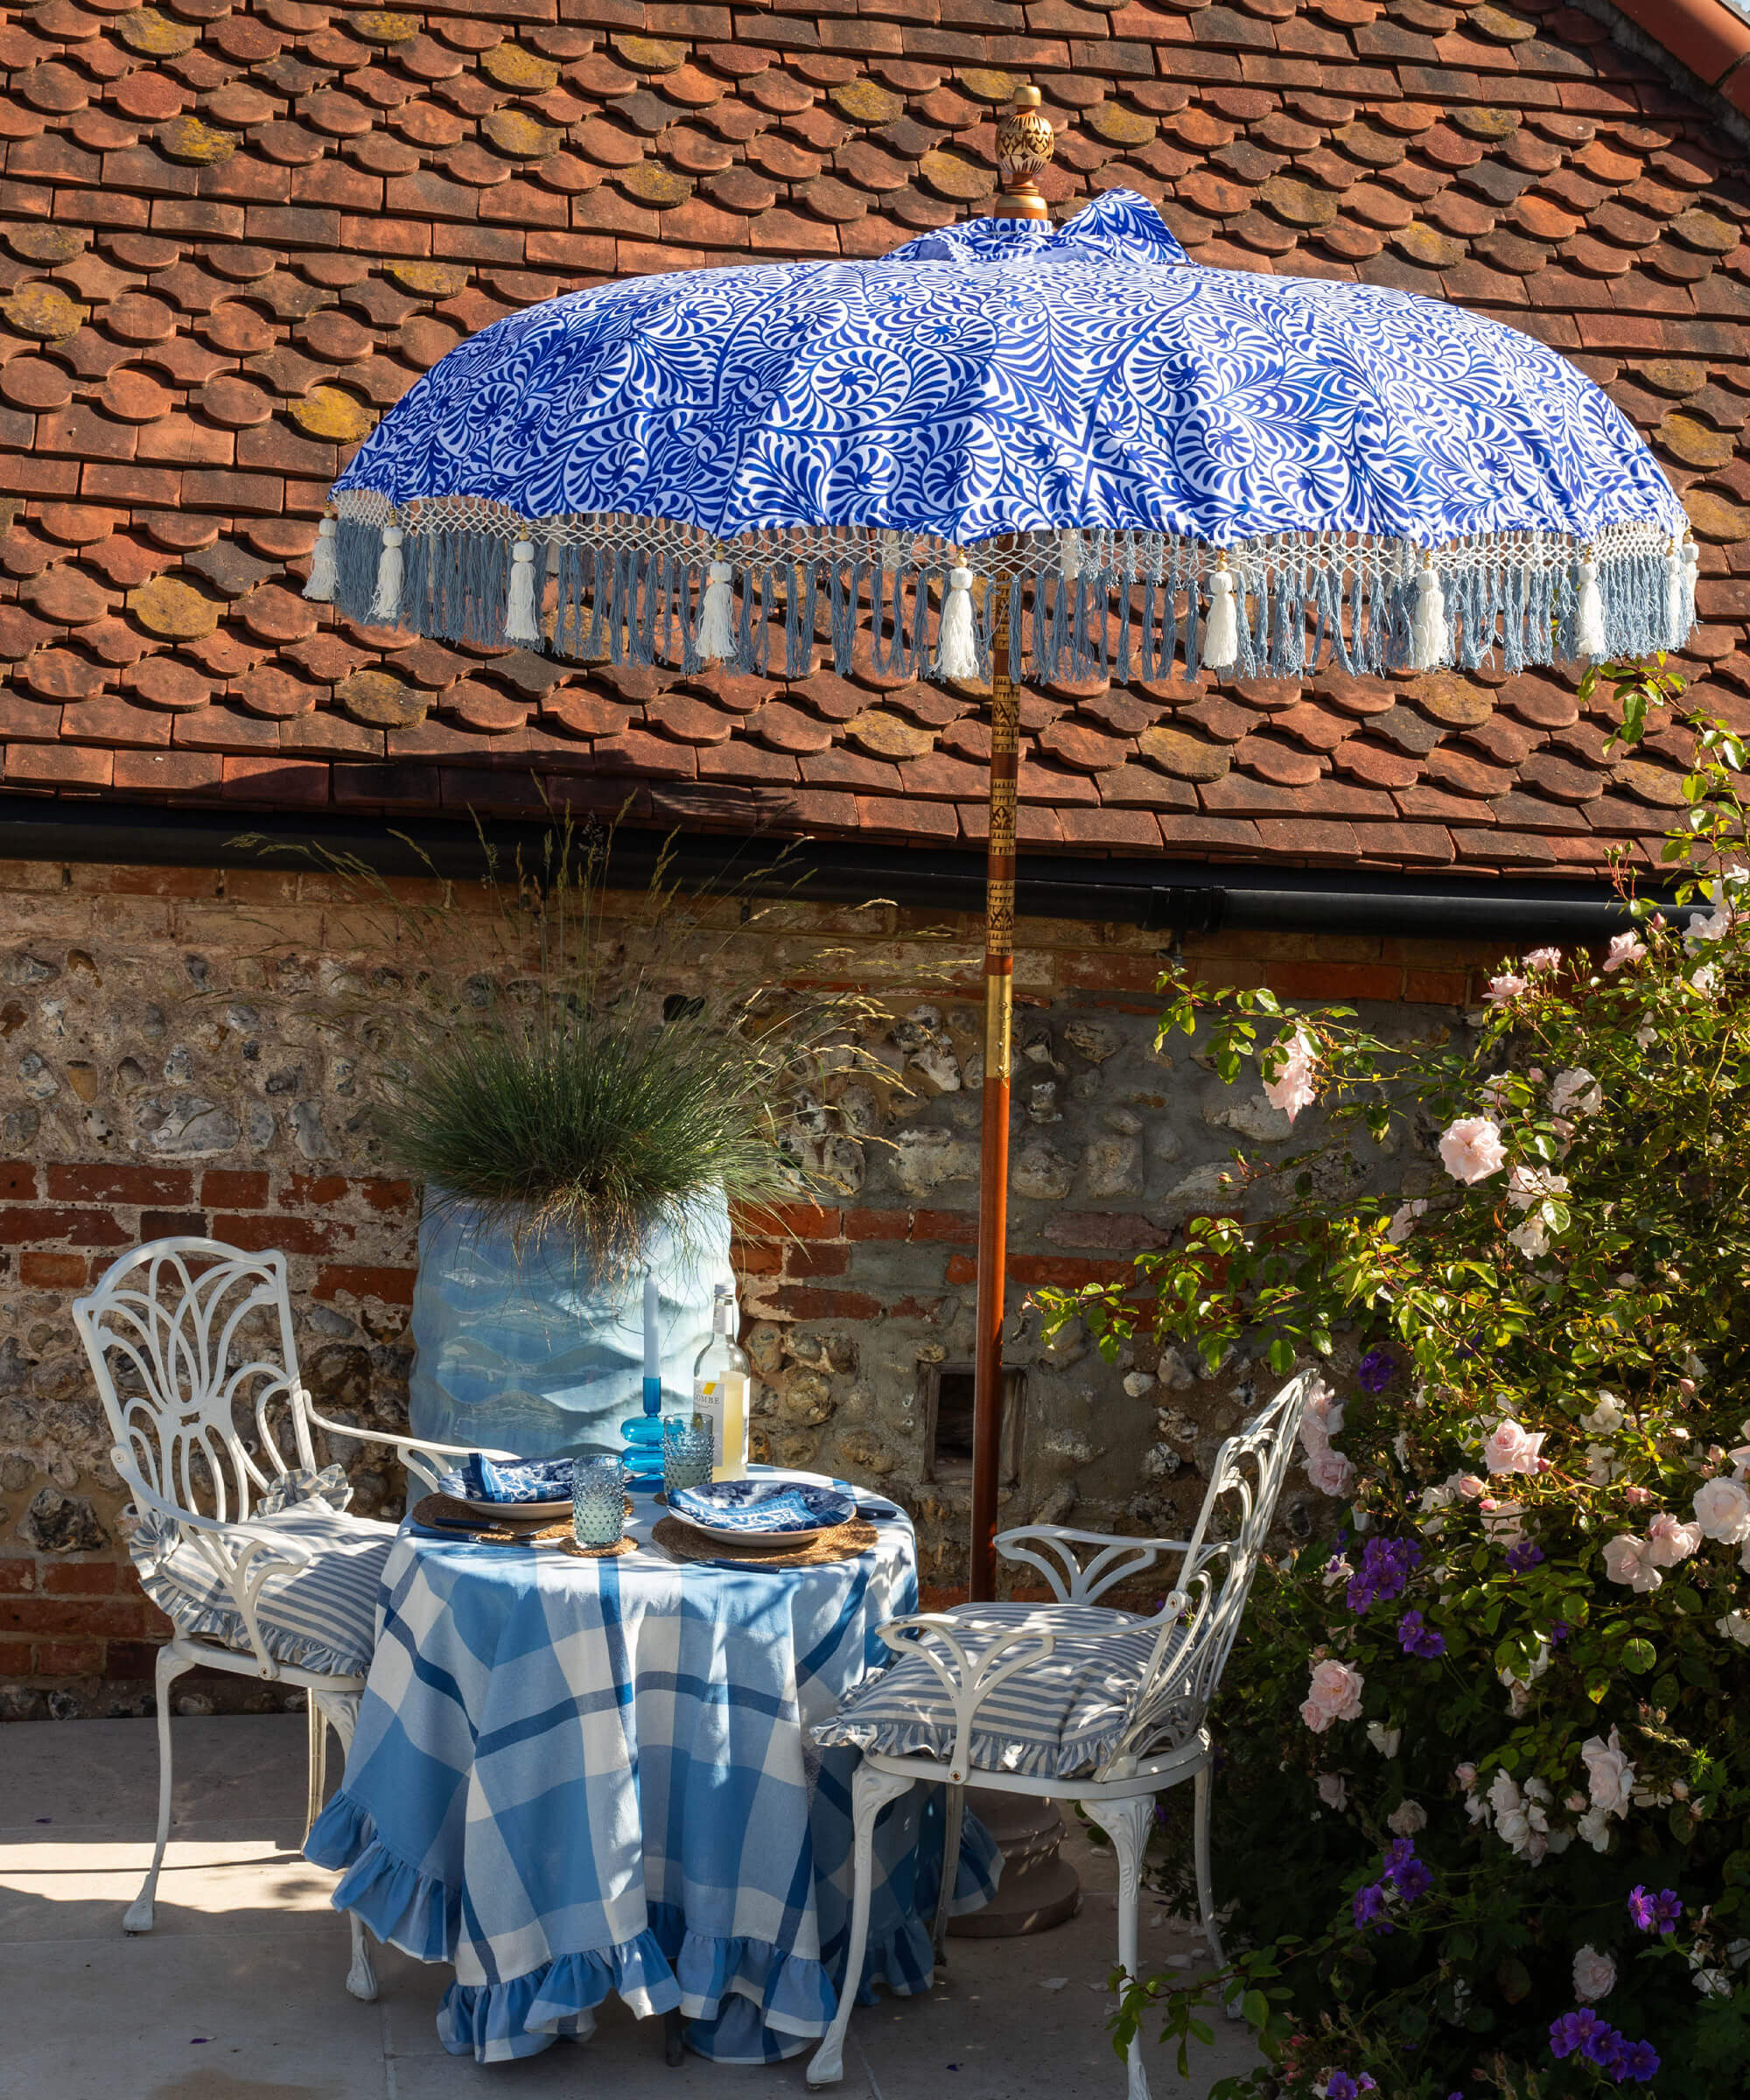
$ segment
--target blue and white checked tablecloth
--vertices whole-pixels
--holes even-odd
[[[680,2008],[691,2047],[719,2062],[762,2062],[802,2053],[831,2021],[849,1923],[851,1749],[816,1750],[805,1732],[889,1656],[875,1629],[916,1606],[914,1538],[904,1514],[863,1495],[878,1543],[855,1562],[780,1572],[670,1559],[648,1537],[659,1509],[640,1497],[631,1525],[640,1550],[620,1559],[579,1560],[554,1548],[490,1545],[404,1530],[384,1565],[379,1637],[343,1785],[312,1830],[306,1857],[346,1872],[333,1900],[409,1954],[456,1967],[438,2019],[445,2048],[486,2062],[522,2056],[593,2029],[592,2009],[614,1990],[640,2015]],[[942,1816],[934,1789],[914,1788],[878,1826],[869,1956],[862,1981],[910,1994],[930,1983],[929,1914],[939,1882]],[[970,1911],[990,1900],[1000,1866],[990,1838],[968,1817],[953,1907]]]

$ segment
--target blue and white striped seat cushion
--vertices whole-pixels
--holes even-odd
[[[397,1528],[339,1511],[318,1494],[251,1522],[298,1540],[318,1551],[309,1564],[268,1577],[256,1611],[264,1648],[277,1662],[320,1673],[361,1676],[368,1672],[374,1646],[376,1600],[384,1562]],[[251,1652],[248,1631],[228,1588],[199,1549],[180,1539],[172,1523],[150,1516],[136,1522],[128,1544],[145,1592],[182,1633],[212,1638],[228,1648]],[[244,1541],[233,1536],[234,1550]]]
[[[978,1710],[970,1741],[976,1768],[1058,1778],[1085,1774],[1110,1756],[1124,1732],[1129,1708],[1147,1670],[1159,1628],[1133,1614],[1100,1606],[978,1603],[946,1613],[974,1665],[993,1642],[1020,1626],[1055,1636],[1051,1656],[1024,1666],[998,1687]],[[812,1731],[816,1741],[898,1755],[948,1758],[956,1732],[952,1704],[939,1678],[927,1662],[907,1655],[852,1693],[832,1719]]]

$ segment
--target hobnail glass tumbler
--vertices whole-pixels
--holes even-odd
[[[580,1545],[595,1547],[616,1544],[624,1535],[625,1496],[622,1460],[616,1456],[577,1459],[573,1467],[573,1520],[575,1538]]]
[[[663,1439],[663,1485],[665,1493],[708,1484],[711,1479],[713,1441],[709,1427],[696,1427],[677,1418],[665,1420]]]

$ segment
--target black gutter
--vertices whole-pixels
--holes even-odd
[[[1023,855],[1018,864],[1018,896],[1023,914],[1124,923],[1176,938],[1228,929],[1569,942],[1603,940],[1631,922],[1608,884],[1395,873],[1335,867],[1285,867],[1148,858]],[[384,875],[437,874],[467,880],[482,872],[481,836],[503,857],[539,845],[546,826],[508,820],[473,824],[413,814],[400,821],[283,811],[253,812],[0,795],[0,858],[38,861],[220,868],[299,865],[290,850],[266,854],[248,838],[351,856]],[[976,850],[775,841],[766,836],[672,833],[675,874],[685,884],[729,878],[764,895],[799,892],[808,901],[860,904],[878,896],[914,909],[983,911],[984,858]],[[609,872],[616,882],[642,886],[665,840],[661,832],[622,828],[615,837]]]

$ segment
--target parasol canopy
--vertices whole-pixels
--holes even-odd
[[[1605,394],[1557,352],[1512,328],[1419,296],[1368,285],[1194,267],[1144,198],[1111,191],[1058,230],[1035,220],[990,219],[920,235],[882,259],[704,270],[617,283],[512,314],[452,350],[389,412],[338,482],[309,595],[333,598],[349,617],[477,643],[549,644],[564,654],[806,676],[819,627],[842,670],[865,623],[882,672],[963,677],[990,670],[992,578],[1008,578],[1017,608],[1007,641],[1010,676],[1297,675],[1331,660],[1350,673],[1478,664],[1498,648],[1507,666],[1677,648],[1693,623],[1695,560],[1684,510],[1648,447]]]

